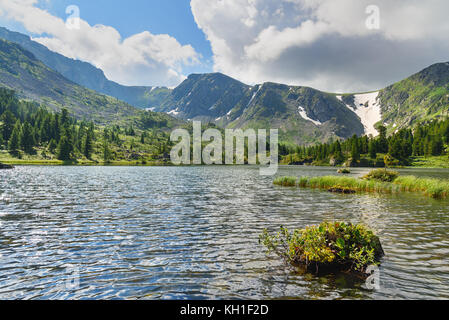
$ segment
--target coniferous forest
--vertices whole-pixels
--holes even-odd
[[[16,159],[31,163],[40,161],[45,163],[50,161],[76,163],[109,163],[116,162],[144,164],[154,162],[163,162],[167,161],[169,150],[168,142],[169,134],[159,128],[164,125],[145,113],[140,120],[141,128],[135,128],[132,124],[125,126],[114,125],[109,127],[99,126],[91,121],[79,121],[72,117],[66,109],[62,109],[61,112],[53,112],[36,103],[20,100],[12,90],[0,88],[0,149],[2,153],[2,158]]]
[[[381,125],[378,128],[379,133],[378,137],[366,136],[359,137],[355,136],[342,142],[338,140],[312,146],[298,146],[294,147],[283,144],[280,145],[280,155],[284,164],[340,165],[353,166],[383,167],[384,166],[406,166],[415,165],[424,160],[438,159],[438,157],[444,156],[443,162],[447,162],[448,158],[449,130],[449,119],[442,121],[432,121],[426,124],[419,125],[413,128],[399,130],[389,136],[387,134],[387,128]]]

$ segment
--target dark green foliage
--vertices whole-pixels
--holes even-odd
[[[65,135],[61,138],[61,139],[58,146],[58,159],[60,160],[67,161],[72,160],[73,145],[70,139],[70,138]]]
[[[383,182],[392,182],[399,177],[399,173],[395,171],[386,170],[382,169],[375,169],[377,170],[373,170],[368,174],[363,177],[363,179],[369,180],[373,180]]]
[[[83,152],[84,156],[88,159],[90,159],[93,151],[93,133],[89,131],[85,136],[84,144],[83,145]]]
[[[11,152],[17,152],[20,147],[21,126],[21,125],[19,120],[18,119],[13,129],[11,136],[9,140],[8,146],[8,150]]]
[[[33,148],[36,144],[35,139],[33,133],[33,129],[31,125],[26,121],[23,125],[21,132],[20,139],[20,145],[21,149],[25,151],[26,153],[31,154],[33,153]]]
[[[111,152],[110,150],[108,141],[105,139],[103,142],[103,150],[102,148],[103,154],[103,159],[106,163],[110,161],[112,157]]]
[[[338,141],[306,147],[295,146],[280,144],[280,154],[283,163],[290,164],[302,164],[306,163],[329,164],[337,165],[343,163],[345,160],[352,159],[351,165],[355,164],[363,157],[371,159],[372,163],[377,163],[378,155],[384,158],[383,164],[389,167],[409,164],[411,157],[422,156],[440,156],[448,153],[449,149],[447,145],[449,140],[449,120],[442,121],[432,121],[428,123],[419,125],[412,129],[402,129],[388,137],[386,128],[382,126],[379,127],[380,136],[374,138],[365,136],[361,137],[354,136],[347,140],[342,142]]]
[[[291,264],[295,266],[304,265],[309,269],[318,273],[319,269],[324,269],[328,271],[348,271],[364,272],[369,265],[380,265],[380,260],[384,253],[379,239],[370,229],[363,225],[354,225],[350,223],[338,222],[325,222],[319,225],[312,226],[290,233],[287,229],[283,228],[276,236],[271,236],[266,229],[260,237],[260,242],[268,248],[269,252],[274,252]]]
[[[13,156],[32,155],[36,158],[51,159],[57,158],[62,161],[83,160],[87,159],[96,162],[103,157],[107,161],[129,161],[130,159],[155,156],[159,160],[165,160],[169,151],[168,136],[163,129],[149,129],[140,132],[133,126],[128,126],[124,129],[117,125],[105,128],[103,134],[99,134],[94,123],[86,121],[77,121],[70,113],[68,109],[63,108],[60,113],[54,113],[41,106],[18,99],[13,91],[6,89],[0,88],[0,128],[1,132],[0,149],[4,146]],[[141,146],[138,139],[133,139],[130,145],[131,151],[126,149],[125,141],[130,136],[137,136],[140,135]],[[151,153],[146,155],[141,151],[145,143],[145,153]],[[166,116],[154,118],[161,120]],[[106,147],[102,142],[106,140]],[[119,150],[119,156],[115,151]],[[3,135],[9,138],[4,139]],[[150,118],[151,114],[146,117]]]
[[[9,110],[6,110],[1,117],[0,120],[2,124],[0,128],[1,134],[4,141],[8,141],[12,133],[15,124],[17,120],[13,113]]]

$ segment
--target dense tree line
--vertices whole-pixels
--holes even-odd
[[[91,159],[96,145],[100,148],[104,161],[114,160],[111,146],[122,146],[124,142],[119,135],[134,137],[143,143],[152,143],[156,145],[158,150],[167,151],[168,138],[162,133],[162,137],[154,132],[149,134],[144,130],[139,138],[136,131],[132,125],[123,129],[116,125],[109,128],[97,128],[93,122],[83,121],[78,121],[70,116],[66,108],[57,113],[52,112],[35,103],[19,100],[14,91],[0,87],[0,149],[8,150],[13,156],[20,157],[22,152],[31,155],[35,154],[38,148],[43,149],[42,156],[46,157],[46,150],[55,155],[60,160],[67,161],[82,158]],[[128,147],[133,150],[133,143]]]
[[[387,129],[383,126],[378,126],[379,136],[375,137],[364,136],[360,137],[354,136],[344,141],[332,141],[328,143],[319,144],[312,146],[298,146],[294,147],[283,144],[280,145],[280,153],[285,163],[329,163],[337,165],[347,162],[350,164],[357,164],[363,157],[363,160],[376,160],[380,156],[383,161],[385,154],[392,164],[405,165],[409,164],[410,158],[420,156],[439,156],[447,154],[446,146],[449,144],[449,120],[442,121],[433,121],[429,123],[420,125],[413,129],[402,129],[387,137]]]

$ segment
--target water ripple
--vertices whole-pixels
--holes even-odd
[[[109,167],[19,167],[14,170],[0,172],[0,299],[310,299],[449,299],[449,241],[447,237],[449,230],[448,202],[438,201],[415,195],[387,196],[342,196],[318,191],[281,188],[272,185],[272,178],[260,177],[257,168],[244,167],[140,168]],[[264,249],[258,245],[258,236],[265,227],[275,232],[281,225],[291,228],[299,228],[331,219],[340,219],[367,224],[379,233],[387,254],[381,268],[381,289],[377,291],[363,290],[360,281],[344,275],[330,275],[321,277],[293,272],[275,257],[266,255]],[[325,175],[334,173],[334,169],[287,167],[280,169],[279,175]],[[449,172],[441,170],[414,170],[420,175],[449,177]],[[355,169],[354,176],[365,174],[366,169]]]

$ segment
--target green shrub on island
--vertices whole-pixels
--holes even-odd
[[[369,265],[379,265],[384,252],[379,239],[368,227],[360,224],[355,225],[350,223],[338,222],[324,222],[319,225],[310,226],[300,230],[298,229],[291,233],[285,228],[281,227],[281,230],[276,236],[271,236],[266,229],[260,236],[259,243],[264,245],[268,249],[269,253],[275,253],[293,266],[305,266],[308,270],[317,272],[322,271],[351,271],[364,273]]]
[[[339,169],[338,172],[340,174],[350,174],[351,172],[350,170],[346,168],[341,168],[343,169]]]
[[[278,178],[273,182],[275,185],[287,187],[292,187],[296,186],[297,178],[295,177],[280,177],[282,178]]]
[[[397,171],[393,171],[384,169],[377,169],[371,171],[361,179],[369,180],[373,180],[383,182],[392,182],[398,178],[399,177],[399,173]]]

